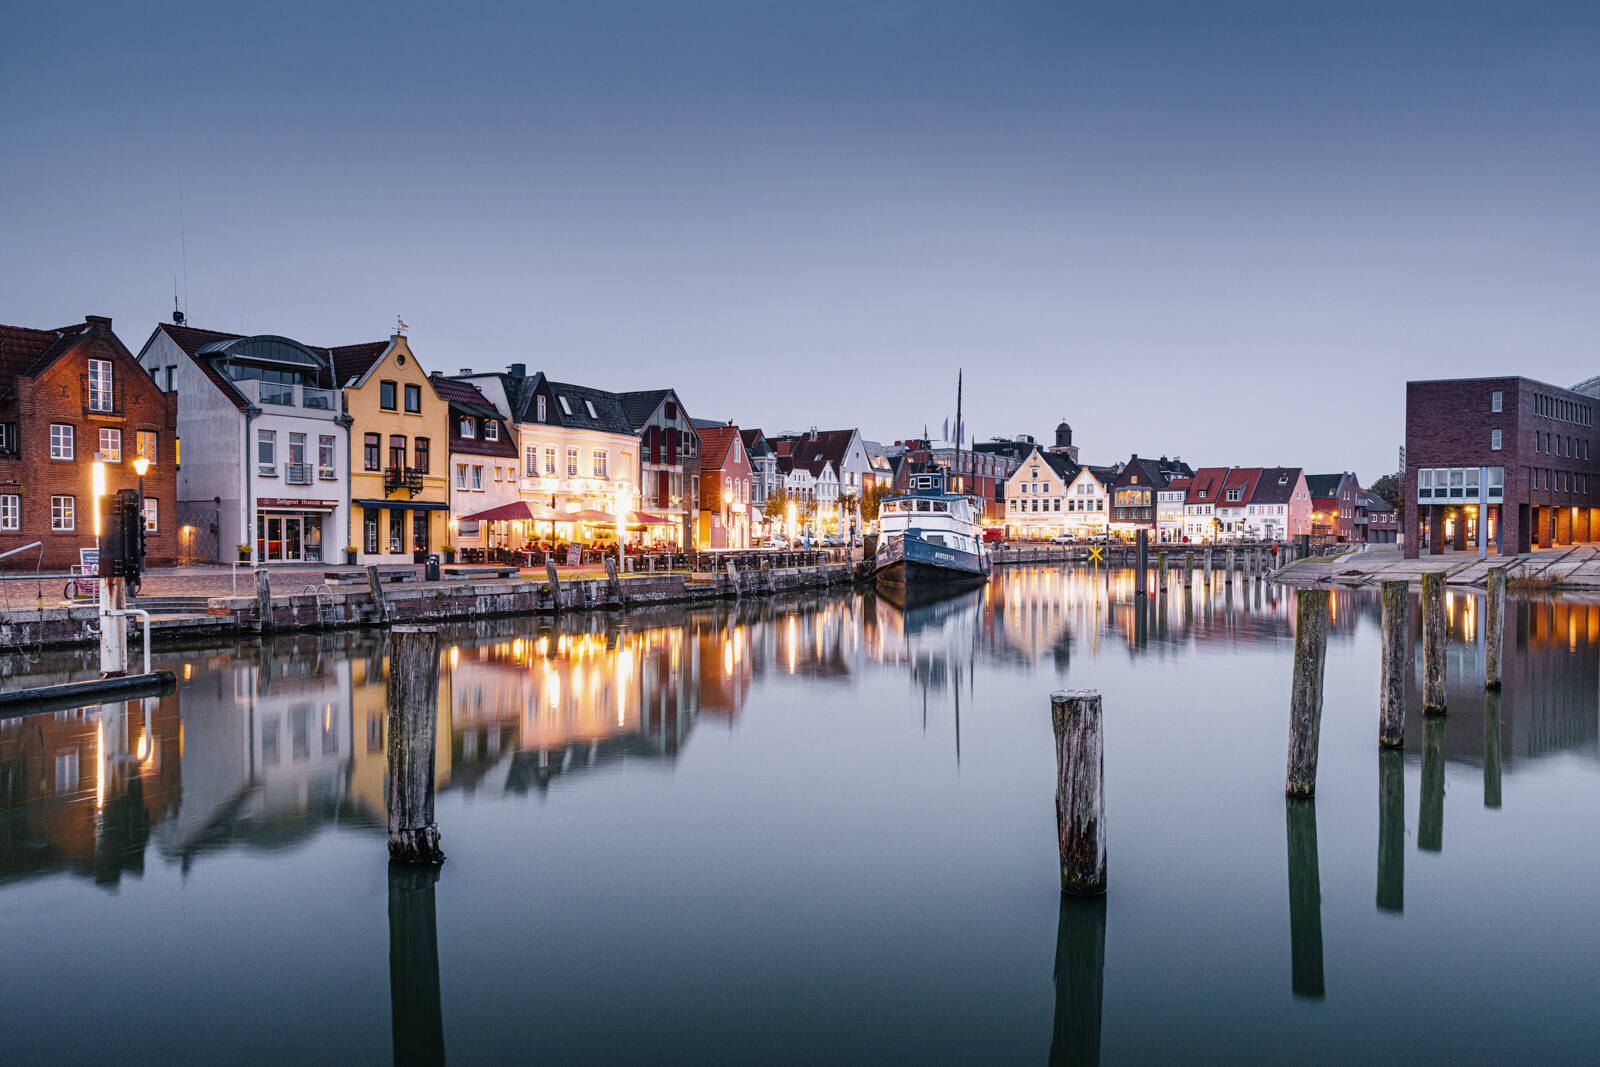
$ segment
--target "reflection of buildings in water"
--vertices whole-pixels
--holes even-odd
[[[850,659],[865,646],[860,597],[840,597],[783,599],[776,604],[762,627],[770,629],[770,641],[764,632],[758,645],[763,654],[755,662],[757,671],[804,678],[810,681],[847,681],[851,672]]]
[[[1561,752],[1600,757],[1600,604],[1558,600],[1508,599],[1502,654],[1502,688],[1497,700],[1498,732],[1492,743],[1486,740],[1480,595],[1450,590],[1447,594],[1446,680],[1449,726],[1443,743],[1446,759],[1479,764],[1489,755],[1507,764]],[[1420,615],[1414,603],[1410,623],[1414,668],[1407,680],[1407,710],[1420,709],[1421,646]],[[1421,715],[1407,715],[1407,750],[1416,753],[1422,737]],[[1495,777],[1500,773],[1499,765],[1489,768]]]
[[[63,870],[92,877],[99,883],[114,887],[124,872],[142,873],[145,847],[152,828],[173,817],[181,797],[183,731],[175,695],[0,720],[0,882]]]

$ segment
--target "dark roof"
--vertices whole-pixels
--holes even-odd
[[[328,349],[305,345],[300,342],[274,335],[245,335],[200,329],[184,325],[160,323],[152,335],[163,332],[183,351],[190,356],[197,366],[238,409],[248,410],[251,404],[234,386],[228,377],[219,370],[216,364],[230,355],[233,347],[231,343],[258,341],[276,342],[309,352],[316,358],[333,367],[333,388],[340,388],[348,379],[339,371],[337,353],[376,347],[379,353],[389,344],[347,346],[342,349]],[[318,378],[325,380],[328,366],[318,365]]]
[[[770,454],[773,450],[762,432],[758,427],[754,429],[741,429],[742,440],[747,453],[753,456],[760,456]]]
[[[82,336],[89,327],[85,322],[55,329],[34,329],[20,326],[0,325],[0,395],[9,396],[14,392],[16,377],[34,374],[48,365]]]
[[[641,432],[662,402],[673,395],[672,389],[657,389],[655,390],[633,391],[616,394],[632,430],[636,432]]]
[[[1041,447],[1038,451],[1038,457],[1065,483],[1070,482],[1077,474],[1080,469],[1080,465],[1072,462],[1068,455],[1044,451]],[[1032,459],[1033,451],[1031,447],[1029,452],[1022,457],[1017,468],[1010,475],[1014,477],[1022,472],[1024,465]]]
[[[628,416],[623,398],[628,394],[618,394],[570,383],[555,382],[541,376],[540,390],[548,392],[550,399],[547,408],[548,421],[567,427],[593,429],[636,437],[638,429]],[[566,399],[569,410],[562,409],[562,398]],[[592,417],[588,410],[592,403],[594,412]]]
[[[1391,512],[1395,510],[1394,505],[1375,492],[1363,490],[1362,499],[1369,512],[1376,511]]]
[[[343,346],[327,349],[332,361],[336,388],[346,386],[366,373],[387,349],[391,342],[379,341]]]
[[[437,395],[448,403],[452,410],[483,417],[498,417],[498,412],[477,387],[468,382],[444,377],[436,372],[430,376]]]
[[[856,433],[854,429],[820,431],[805,434],[787,435],[769,438],[769,443],[781,454],[787,449],[788,453],[805,466],[815,475],[819,476],[824,463],[831,463],[837,473],[841,467],[850,443]]]
[[[1144,459],[1135,454],[1125,466],[1117,478],[1116,484],[1120,486],[1134,484],[1153,486],[1158,489],[1165,488],[1168,480],[1156,461]]]
[[[1264,468],[1249,502],[1259,504],[1288,504],[1301,476],[1301,468],[1274,468]]]
[[[450,451],[459,453],[516,458],[518,450],[498,412],[475,386],[470,383],[433,374],[430,379],[437,395],[450,406]],[[481,424],[491,421],[499,427],[498,438],[493,440],[485,438],[481,431],[471,439],[460,436],[460,418],[463,414],[479,418]]]

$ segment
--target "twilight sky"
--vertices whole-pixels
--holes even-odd
[[[1564,385],[1600,371],[1594,340],[1600,262],[1600,4],[1499,3],[703,3],[261,5],[24,3],[7,7],[5,51],[0,86],[0,321],[41,327],[107,313],[134,350],[171,308],[175,275],[193,325],[338,344],[384,337],[400,314],[426,367],[490,369],[514,361],[605,389],[677,386],[692,414],[777,429],[853,424],[887,443],[952,414],[956,367],[966,367],[968,423],[979,437],[1028,431],[1044,439],[1064,414],[1089,462],[1168,452],[1198,463],[1353,468],[1368,480],[1394,467],[1406,379],[1516,371]]]

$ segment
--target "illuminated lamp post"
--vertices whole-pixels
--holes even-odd
[[[631,509],[631,501],[628,493],[625,489],[619,491],[616,499],[618,511],[617,518],[617,561],[619,573],[626,572],[625,545],[626,525],[628,514]]]
[[[731,485],[725,485],[722,492],[723,508],[722,522],[724,535],[724,547],[733,547],[730,542],[730,520],[733,495]]]

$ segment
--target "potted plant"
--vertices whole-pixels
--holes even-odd
[[[345,563],[352,566],[356,564],[358,551],[357,547],[352,545],[346,545],[344,551]]]
[[[456,548],[452,545],[447,544],[444,548],[444,562],[447,564],[454,564],[456,559]]]
[[[249,543],[241,543],[236,546],[238,557],[239,562],[247,562],[251,561],[252,547]]]

